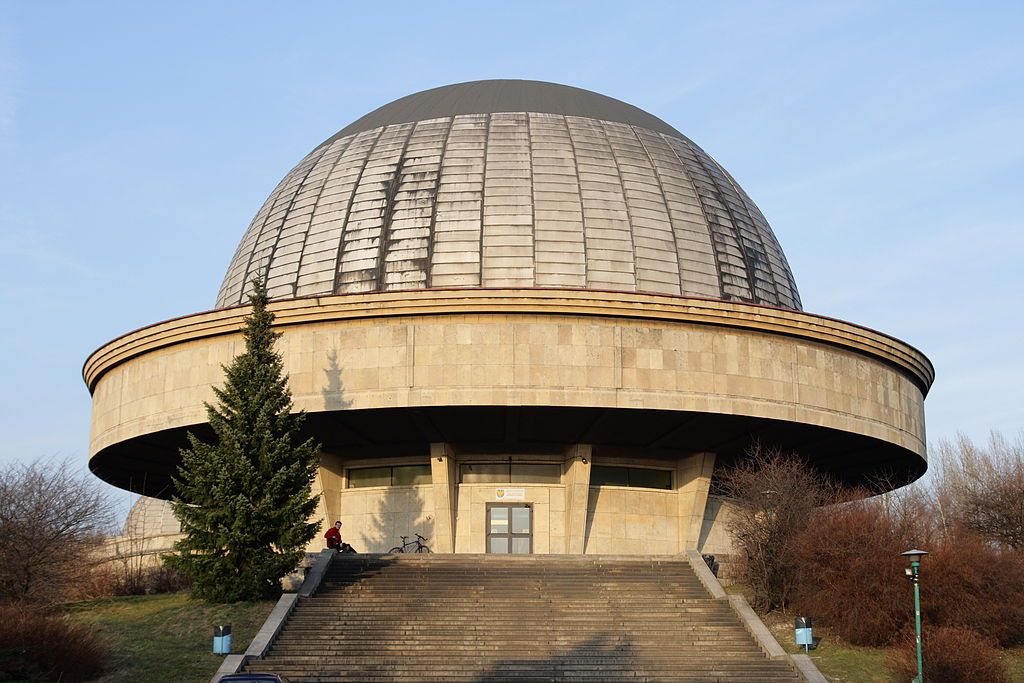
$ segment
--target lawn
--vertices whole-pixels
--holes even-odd
[[[810,651],[809,656],[825,677],[832,683],[892,683],[896,681],[886,666],[887,648],[859,647],[847,644],[830,634],[828,629],[815,626],[814,631],[816,639],[821,639],[816,648]],[[792,654],[804,651],[794,644],[793,615],[774,612],[763,619],[783,647]],[[1024,683],[1024,647],[1005,651],[1004,660],[1011,680],[1015,683]],[[735,588],[730,592],[741,592]]]
[[[139,681],[154,683],[184,683],[209,681],[220,665],[222,657],[211,654],[213,629],[215,625],[231,623],[233,632],[233,652],[240,653],[245,649],[273,607],[273,601],[211,605],[190,599],[187,593],[113,598],[76,603],[66,606],[66,612],[75,620],[95,627],[109,642],[112,654],[111,672],[99,680],[103,683],[125,683]]]

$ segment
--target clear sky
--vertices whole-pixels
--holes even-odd
[[[134,327],[211,308],[229,259],[250,219],[278,180],[314,146],[359,116],[402,95],[445,84],[485,78],[527,78],[571,84],[630,102],[662,118],[701,145],[736,177],[766,215],[787,253],[807,310],[876,328],[917,346],[935,362],[938,378],[925,404],[930,441],[962,432],[982,440],[993,427],[1014,435],[1024,427],[1024,2],[899,2],[517,2],[506,3],[0,2],[0,462],[56,455],[86,460],[90,400],[79,371],[93,349]]]

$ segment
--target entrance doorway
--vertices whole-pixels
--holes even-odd
[[[532,507],[528,504],[487,504],[487,553],[502,554],[532,554]]]

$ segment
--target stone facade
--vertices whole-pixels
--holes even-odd
[[[931,366],[919,352],[897,340],[863,328],[804,313],[725,302],[631,295],[635,317],[626,317],[620,296],[575,296],[517,291],[502,299],[495,293],[446,291],[391,299],[387,294],[290,301],[275,305],[283,335],[279,343],[297,407],[312,412],[395,407],[465,405],[556,405],[692,411],[754,416],[819,425],[880,439],[923,457],[925,452],[923,398],[931,379]],[[93,457],[112,444],[166,429],[203,423],[203,402],[213,399],[212,387],[222,381],[221,367],[239,351],[242,308],[189,316],[131,333],[99,350],[86,362],[86,380],[94,391],[90,452]]]
[[[297,407],[313,414],[365,409],[461,406],[568,406],[738,415],[819,426],[879,440],[907,458],[924,457],[923,387],[930,381],[928,362],[912,348],[877,333],[804,313],[722,302],[650,297],[629,317],[619,296],[488,292],[483,297],[448,291],[425,293],[398,300],[382,294],[274,303],[283,338],[278,342]],[[720,500],[707,504],[715,454],[679,453],[674,461],[593,455],[590,444],[566,445],[558,485],[526,484],[524,502],[533,505],[533,552],[671,554],[692,548],[728,552]],[[203,422],[203,405],[222,378],[221,366],[240,350],[238,327],[246,309],[231,309],[171,321],[129,335],[98,351],[85,366],[94,394],[92,456],[102,462],[108,449]],[[360,549],[382,551],[398,543],[399,536],[422,533],[438,552],[483,552],[485,512],[497,486],[459,483],[457,446],[438,442],[420,456],[347,459],[345,453],[324,452],[318,484],[321,496],[319,519],[343,519],[347,538]],[[674,491],[590,487],[591,462],[619,465],[643,464],[673,471]],[[408,487],[347,488],[346,472],[350,467],[430,462],[431,484]]]

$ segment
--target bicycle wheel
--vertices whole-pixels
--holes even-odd
[[[432,552],[429,547],[422,545],[418,547],[417,548],[415,552],[418,553],[432,553]]]
[[[401,547],[396,547],[398,546],[391,548],[388,552],[388,554],[391,554],[404,553],[404,549]]]

